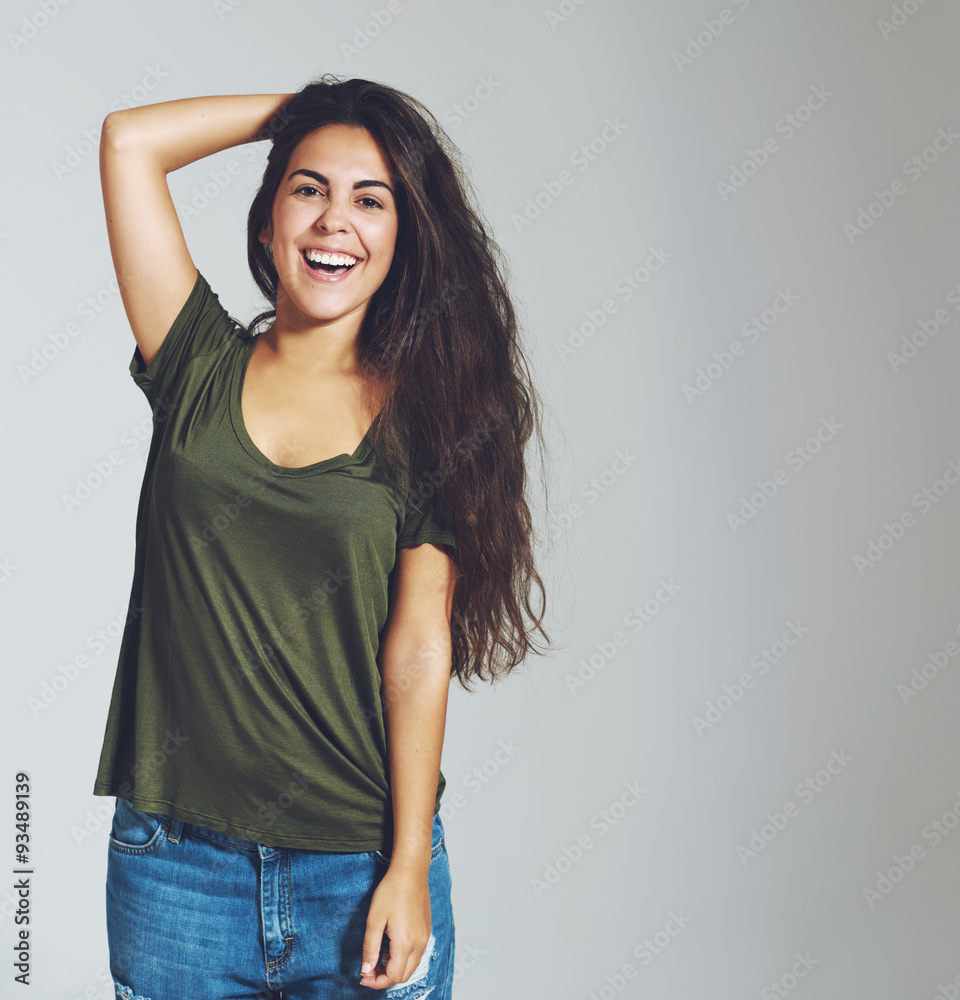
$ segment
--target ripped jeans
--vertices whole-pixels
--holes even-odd
[[[451,1000],[454,969],[454,930],[449,866],[441,818],[435,814],[429,874],[431,934],[420,964],[406,982],[381,991],[359,984],[366,919],[374,889],[387,871],[389,856],[382,852],[342,853],[263,846],[159,814],[136,812],[127,800],[118,797],[109,841],[106,895],[110,966],[118,998],[125,1000],[338,1000]]]

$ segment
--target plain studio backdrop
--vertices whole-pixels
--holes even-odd
[[[442,767],[456,919],[458,1000],[552,996],[593,998],[956,997],[960,988],[960,742],[955,711],[960,688],[960,403],[959,111],[956,102],[960,9],[944,0],[679,1],[628,5],[624,0],[350,1],[180,0],[14,0],[2,9],[5,199],[0,219],[7,355],[1,371],[6,479],[0,565],[4,639],[2,879],[2,995],[54,1000],[109,998],[103,888],[112,800],[91,795],[132,576],[136,509],[151,426],[149,407],[127,372],[134,344],[114,282],[98,181],[98,129],[111,108],[209,94],[293,92],[324,71],[388,82],[424,100],[463,151],[482,209],[507,257],[530,360],[548,408],[550,509],[541,504],[539,464],[531,454],[531,487],[554,653],[531,659],[502,685],[468,694],[452,686]],[[191,255],[230,313],[247,322],[262,307],[245,260],[245,221],[268,144],[229,149],[169,176]],[[30,779],[30,994],[14,981],[16,774]]]

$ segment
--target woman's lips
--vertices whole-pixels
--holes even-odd
[[[359,259],[358,262],[351,267],[335,273],[329,273],[311,268],[307,262],[303,250],[299,255],[301,259],[303,267],[312,279],[323,282],[336,282],[344,280],[352,274],[364,261]]]

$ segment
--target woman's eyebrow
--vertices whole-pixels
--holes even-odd
[[[329,185],[329,180],[324,175],[312,170],[303,168],[293,171],[287,178],[288,181],[298,174],[303,174],[315,180],[319,183]],[[352,189],[355,190],[366,187],[381,187],[385,188],[393,194],[392,189],[385,182],[370,179],[355,182]]]

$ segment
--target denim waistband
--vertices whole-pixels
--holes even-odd
[[[244,851],[255,854],[259,853],[261,845],[256,842],[240,838],[196,824],[190,823],[165,814],[162,824],[167,833],[167,841],[176,845],[184,835],[196,837],[238,850]],[[268,847],[273,845],[262,845]]]

